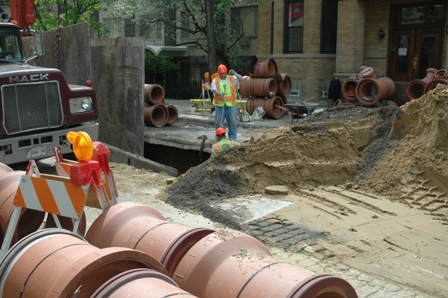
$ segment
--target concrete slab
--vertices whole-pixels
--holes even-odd
[[[234,212],[241,221],[241,223],[246,223],[260,218],[264,216],[279,210],[292,204],[293,203],[284,200],[274,199],[267,197],[259,195],[237,198],[226,200],[216,205],[216,207],[220,208],[225,210]]]
[[[178,119],[176,123],[159,128],[150,126],[145,126],[144,135],[145,142],[155,145],[162,145],[187,150],[193,150],[200,151],[202,144],[201,136],[205,135],[207,138],[205,142],[204,152],[211,152],[212,145],[216,142],[214,122],[214,117],[207,113],[202,112],[192,113],[192,105],[189,100],[179,100],[165,99],[165,103],[176,107],[178,111]],[[268,130],[279,127],[288,126],[298,120],[292,119],[291,114],[287,113],[278,119],[271,119],[267,118],[262,120],[249,122],[248,114],[245,115],[242,122],[238,122],[238,130],[237,141],[242,143],[251,140],[249,139],[259,137]],[[327,103],[317,103],[319,110],[323,110]]]

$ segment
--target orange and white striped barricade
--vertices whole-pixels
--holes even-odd
[[[73,232],[77,231],[89,191],[93,189],[103,211],[108,209],[109,206],[104,187],[100,182],[100,167],[98,161],[93,161],[74,164],[70,167],[70,177],[63,177],[55,175],[40,174],[34,161],[30,161],[25,175],[23,175],[18,187],[13,203],[14,207],[0,251],[0,261],[4,258],[10,246],[14,232],[17,226],[20,215],[23,208],[46,212],[52,215],[58,228],[62,228],[57,215],[73,219]]]
[[[99,142],[93,142],[95,149],[92,156],[91,160],[98,162],[101,170],[100,183],[106,185],[106,195],[110,205],[114,205],[117,204],[117,200],[118,194],[112,170],[109,165],[108,159],[110,154],[110,150],[103,143]],[[63,158],[60,147],[54,147],[53,150],[56,161],[55,166],[57,174],[64,177],[70,177],[70,167],[78,162],[69,160]],[[92,207],[99,207],[93,204],[96,202],[88,200],[86,203],[87,206]]]

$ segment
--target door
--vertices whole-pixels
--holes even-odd
[[[420,79],[425,77],[427,68],[431,68],[440,69],[442,64],[442,56],[444,36],[444,28],[417,28],[415,29],[397,29],[392,32],[392,36],[389,48],[388,76],[395,81],[410,81],[414,79]]]
[[[391,5],[391,22],[388,49],[388,61],[387,72],[389,77],[396,81],[408,82],[415,79],[420,79],[425,77],[427,68],[441,69],[442,65],[443,45],[445,37],[446,0],[433,0],[431,1],[424,1]]]

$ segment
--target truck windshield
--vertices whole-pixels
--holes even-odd
[[[0,60],[5,61],[9,61],[13,62],[18,61],[24,61],[24,56],[22,48],[21,37],[18,31],[12,30],[0,29]]]

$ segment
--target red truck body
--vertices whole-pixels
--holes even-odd
[[[96,93],[91,87],[68,84],[60,69],[39,67],[27,64],[24,55],[20,29],[17,25],[9,23],[0,23],[0,98],[1,102],[0,111],[0,162],[10,164],[53,156],[53,147],[60,146],[63,154],[72,152],[70,144],[65,138],[68,131],[86,131],[91,137],[93,141],[98,139],[99,126],[97,122],[98,112]]]

